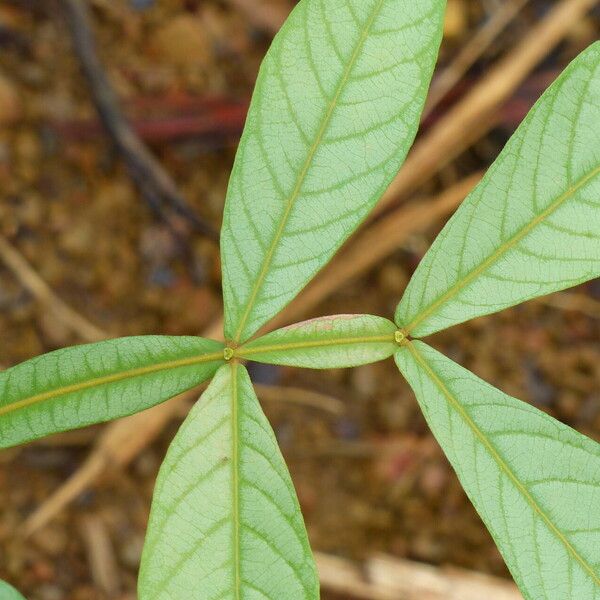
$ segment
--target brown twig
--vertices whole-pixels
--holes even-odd
[[[68,305],[54,293],[46,283],[35,271],[27,261],[4,237],[0,235],[0,259],[11,271],[24,288],[44,307],[51,311],[57,319],[86,342],[94,342],[104,339],[109,336]]]
[[[91,95],[100,119],[115,146],[121,155],[136,185],[153,210],[163,218],[175,232],[181,233],[181,224],[170,215],[170,211],[184,218],[199,233],[214,240],[218,240],[218,235],[214,228],[196,215],[179,192],[175,183],[142,142],[124,116],[116,95],[97,55],[94,35],[91,25],[86,0],[61,0],[65,19],[70,31],[75,52],[79,60],[82,71],[88,83]]]
[[[565,311],[575,311],[594,319],[600,319],[600,301],[594,299],[584,294],[575,292],[563,292],[539,298],[535,302],[554,308]]]
[[[243,128],[247,113],[248,105],[245,101],[220,98],[201,97],[194,101],[180,102],[167,100],[163,101],[142,98],[132,103],[134,112],[141,116],[130,118],[130,125],[142,141],[152,145],[173,141],[192,138],[203,143],[209,147],[219,147],[237,144]],[[104,133],[104,128],[99,121],[91,119],[73,119],[75,120],[54,121],[51,126],[68,140],[83,141]],[[153,106],[161,108],[161,115],[147,114]]]
[[[344,413],[345,408],[343,402],[336,398],[325,394],[296,387],[264,385],[262,384],[254,384],[257,395],[261,401],[293,404],[294,405],[308,407],[327,412],[334,416],[338,416]]]
[[[445,192],[440,197],[421,206],[400,207],[384,220],[373,226],[374,234],[368,229],[357,237],[347,251],[334,261],[321,277],[269,325],[271,329],[285,322],[290,322],[302,317],[304,313],[337,289],[339,285],[353,276],[355,266],[359,274],[390,253],[412,234],[425,228],[432,223],[451,212],[473,186],[480,176],[474,175]],[[76,473],[40,506],[27,520],[23,528],[23,535],[29,536],[42,527],[107,469],[114,465],[124,466],[157,437],[166,425],[190,400],[190,396],[172,400],[146,411],[109,425],[89,457]],[[222,320],[205,332],[206,337],[217,337],[221,336]],[[390,232],[390,239],[379,240],[383,229]],[[377,239],[375,247],[371,248],[373,238]],[[368,251],[364,253],[365,243]],[[359,253],[361,258],[354,259]]]
[[[596,0],[562,0],[534,30],[530,36],[520,44],[456,107],[425,137],[421,140],[380,204],[379,212],[398,197],[403,197],[420,183],[438,171],[440,166],[478,137],[473,133],[479,120],[481,129],[489,128],[491,124],[482,120],[485,115],[489,115],[514,89],[526,75],[569,31],[578,18],[596,4]],[[144,413],[130,417],[128,421],[122,421],[108,426],[107,435],[118,428],[133,447],[139,451],[154,439],[170,419],[180,408],[179,402],[171,401]],[[284,319],[291,321],[329,294],[332,290],[323,285],[321,293],[310,295],[305,302],[302,295],[277,319],[269,325],[274,327]],[[156,427],[152,436],[144,432],[144,416],[156,410]],[[407,220],[402,226],[408,235],[420,229]],[[90,456],[89,461],[97,461],[96,456],[103,452],[98,446]],[[221,330],[221,323],[217,323],[208,334],[209,338]],[[118,444],[105,442],[112,452],[119,454]],[[82,478],[88,485],[105,467],[101,467],[92,477]],[[458,140],[465,135],[470,139],[461,146]],[[55,503],[54,513],[64,504]],[[489,84],[489,98],[485,98],[486,88]],[[36,529],[46,520],[38,519]],[[29,533],[34,529],[30,522]],[[129,457],[136,455],[130,450]],[[126,464],[127,460],[122,460],[121,464]]]
[[[444,98],[464,76],[467,72],[487,50],[501,33],[531,0],[506,0],[485,23],[469,40],[445,69],[433,80],[421,120],[425,120]]]
[[[86,515],[81,519],[79,528],[86,549],[91,575],[97,589],[107,599],[113,599],[118,596],[121,588],[119,572],[112,544],[106,526],[100,517],[96,515]]]
[[[129,463],[139,452],[156,438],[181,406],[185,406],[198,397],[198,390],[192,390],[148,410],[117,421],[106,427],[97,441],[94,449],[79,469],[32,513],[23,525],[20,532],[23,537],[28,537],[47,523],[94,481],[111,469],[120,468]]]
[[[275,5],[271,2],[265,2],[262,0],[227,0],[230,5],[242,12],[247,19],[257,28],[265,30],[273,35],[278,32],[290,12],[289,7]]]
[[[421,184],[426,181],[493,127],[499,114],[498,108],[522,82],[535,66],[564,38],[589,10],[598,4],[598,0],[560,0],[514,49],[509,52],[483,79],[426,134],[417,141],[403,166],[375,210],[376,215],[392,203],[404,199]]]
[[[437,568],[429,565],[381,555],[370,558],[361,568],[348,560],[321,553],[315,553],[322,589],[350,600],[483,600],[523,600],[521,595],[513,583],[494,577],[466,570],[453,568]]]
[[[425,229],[450,214],[481,179],[482,173],[477,173],[460,181],[437,196],[397,208],[384,218],[358,234],[338,256],[312,281],[298,298],[268,324],[268,330],[303,316],[307,312],[347,282],[364,273],[397,250],[410,236]]]

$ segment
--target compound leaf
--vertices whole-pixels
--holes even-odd
[[[295,492],[272,430],[260,407],[245,368],[233,361],[219,369],[212,383],[192,410],[174,440],[160,471],[156,486],[138,586],[139,600],[162,600],[166,599],[213,600],[225,598],[257,598],[275,600],[318,600],[318,579]]]
[[[319,369],[350,367],[379,361],[392,356],[398,347],[395,338],[397,328],[393,322],[381,317],[366,315],[337,315],[313,319],[277,330],[246,344],[235,353],[239,356],[259,362],[308,368]]]
[[[213,375],[223,360],[223,343],[196,337],[141,336],[116,339],[58,350],[32,359],[0,373],[0,447],[8,447],[35,439],[48,434],[80,427],[139,412],[195,386]]]
[[[568,598],[600,599],[600,445],[531,406],[504,394],[418,340],[396,353],[396,362],[415,392],[429,425],[456,471],[465,490],[493,536],[525,598],[529,600],[562,600]]]
[[[396,322],[414,337],[422,337],[474,317],[495,312],[532,298],[570,287],[600,276],[600,43],[596,43],[576,58],[536,104],[479,185],[466,200],[438,237],[416,271],[396,312]]]
[[[0,600],[25,600],[25,598],[15,589],[7,583],[1,580],[0,581]]]
[[[231,177],[225,209],[221,241],[226,339],[238,344],[245,341],[286,305],[330,258],[373,207],[399,169],[414,138],[439,47],[445,0],[301,0],[275,39],[263,63]]]

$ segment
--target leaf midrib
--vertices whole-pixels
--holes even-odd
[[[600,587],[600,578],[596,573],[593,568],[578,552],[533,497],[483,432],[479,427],[429,364],[423,357],[413,343],[407,341],[406,345],[416,362],[423,368],[446,399],[462,418],[480,442],[490,454],[500,469],[510,480],[525,499],[532,509],[544,522],[551,531],[565,547],[567,551],[580,565],[591,578],[596,585]]]
[[[61,387],[18,400],[0,408],[0,416],[49,400],[55,399],[69,394],[79,392],[129,379],[186,366],[190,366],[223,359],[222,351],[208,354],[158,363],[87,380],[79,383]]]
[[[291,194],[287,200],[285,210],[274,237],[270,244],[258,276],[253,286],[251,294],[233,339],[234,344],[240,343],[243,332],[260,290],[261,289],[274,256],[276,248],[280,241],[290,216],[293,207],[300,193],[315,156],[330,123],[342,92],[357,61],[363,46],[376,18],[380,11],[385,0],[378,0],[362,32],[358,42],[348,63],[345,68],[337,85],[335,93],[330,102],[324,118],[313,143]]]
[[[363,336],[333,339],[319,340],[310,340],[299,342],[293,342],[260,346],[241,347],[234,351],[236,356],[245,357],[248,355],[302,349],[306,349],[366,343],[390,343],[395,344],[395,338],[393,333],[388,335],[368,336]]]
[[[234,590],[235,600],[240,600],[241,596],[241,553],[240,524],[241,520],[240,513],[240,500],[239,495],[240,491],[239,462],[239,403],[237,361],[233,360],[231,363],[231,412],[232,458],[231,462],[232,474],[232,542],[234,555],[233,560],[234,582]]]
[[[466,287],[477,277],[498,261],[502,256],[513,248],[535,228],[550,216],[570,198],[600,173],[600,165],[598,165],[554,201],[534,219],[529,222],[515,234],[505,242],[485,260],[452,286],[442,295],[417,315],[404,329],[410,334],[414,329],[430,316],[443,304],[455,296]]]

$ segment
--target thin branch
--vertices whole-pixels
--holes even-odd
[[[489,129],[494,124],[490,114],[521,82],[527,74],[560,40],[566,36],[577,21],[591,8],[597,4],[596,0],[562,0],[534,30],[530,36],[520,44],[454,109],[425,137],[417,144],[416,149],[380,204],[379,212],[399,198],[403,198],[421,183],[436,173],[439,168],[477,138],[477,134]],[[101,461],[100,455],[114,452],[119,445],[119,436],[128,442],[128,457],[121,457],[121,464],[125,464],[155,438],[174,414],[181,410],[181,399],[177,399],[108,426],[104,440],[91,454],[88,462]],[[320,293],[302,294],[270,327],[278,326],[283,320],[292,321],[334,291],[327,285],[322,285]],[[446,213],[440,207],[440,212],[432,213],[431,221],[421,222],[417,226],[409,220],[401,224],[407,236],[423,229],[436,218]],[[222,323],[220,319],[205,334],[208,338],[221,336]],[[96,471],[93,477],[81,477],[86,483],[81,490],[106,469],[104,465],[94,467]],[[145,420],[151,413],[155,416],[153,431],[145,431]],[[48,520],[38,518],[36,526],[29,520],[27,531],[32,532]],[[336,284],[352,276],[344,265]],[[464,144],[460,147],[458,140],[467,132],[471,132]],[[53,514],[67,502],[56,501]],[[490,99],[482,98],[483,93],[489,93]],[[410,218],[411,212],[404,214],[403,219]],[[62,487],[55,495],[61,495]],[[452,203],[448,201],[448,212]],[[80,477],[79,471],[73,477]],[[429,151],[432,158],[426,157]]]
[[[445,69],[433,80],[422,116],[422,120],[426,119],[431,113],[464,76],[467,72],[487,50],[512,21],[531,0],[506,0],[485,23],[469,40]]]
[[[566,292],[562,292],[553,294],[535,299],[536,302],[550,307],[564,311],[570,311],[577,312],[594,319],[600,319],[600,301],[594,299],[584,294],[576,292]]]
[[[97,590],[101,592],[105,598],[118,598],[121,590],[120,574],[112,542],[104,521],[97,515],[88,514],[82,517],[79,523],[79,529],[84,544],[93,581]]]
[[[358,273],[363,272],[397,247],[412,234],[423,229],[448,213],[464,198],[480,175],[468,178],[443,194],[439,199],[428,202],[423,206],[399,208],[381,223],[374,226],[375,234],[368,230],[358,236],[342,258],[336,259],[325,272],[330,274],[321,277],[269,325],[270,328],[295,320],[336,290],[341,283],[351,278],[355,267]],[[28,518],[23,528],[23,535],[28,536],[41,528],[62,509],[112,465],[125,466],[144,448],[155,439],[170,420],[181,411],[186,411],[186,406],[193,398],[193,394],[169,401],[146,411],[108,425],[102,437],[83,465]],[[373,237],[380,237],[382,228],[390,229],[392,237],[368,251],[364,253],[365,239],[370,246]],[[221,337],[222,323],[220,319],[204,333],[206,337]],[[360,254],[358,261],[353,258]]]
[[[598,5],[598,0],[563,0],[557,2],[544,18],[494,67],[488,73],[473,89],[422,137],[417,141],[400,171],[371,216],[381,213],[392,203],[403,200],[423,183],[428,180],[453,159],[494,127],[500,114],[498,109],[531,72],[572,30],[591,9]]]
[[[256,27],[264,30],[274,35],[279,31],[290,11],[290,7],[274,5],[272,1],[266,2],[263,0],[227,0],[228,3],[238,10]]]
[[[340,595],[349,600],[522,600],[522,597],[514,583],[498,578],[467,570],[454,568],[442,568],[383,555],[373,556],[362,567],[344,559],[317,552],[315,556],[319,572],[322,590]]]
[[[327,412],[334,416],[339,416],[343,414],[345,409],[343,402],[329,395],[297,387],[265,385],[261,384],[254,384],[257,395],[262,402],[268,402],[287,403],[299,406],[309,407]]]
[[[301,317],[346,283],[366,272],[401,247],[411,235],[423,230],[451,214],[480,180],[483,173],[477,173],[460,181],[436,197],[421,200],[409,205],[402,205],[355,236],[348,245],[307,287],[302,294],[268,324],[267,328],[272,329]]]
[[[218,234],[210,224],[204,222],[189,206],[178,190],[172,179],[139,138],[123,114],[116,95],[97,55],[95,40],[90,21],[86,0],[61,0],[65,19],[70,31],[75,52],[79,60],[82,71],[88,83],[92,99],[101,121],[128,168],[132,178],[143,196],[155,212],[163,217],[176,232],[181,228],[168,212],[171,211],[183,218],[199,233],[214,240],[218,240]]]
[[[0,261],[6,265],[25,289],[44,307],[53,313],[55,318],[86,342],[95,342],[109,337],[108,335],[68,305],[54,293],[48,285],[35,271],[24,257],[9,243],[7,239],[0,235]]]

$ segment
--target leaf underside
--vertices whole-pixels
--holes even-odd
[[[0,600],[26,600],[20,593],[7,583],[1,580],[0,581]]]
[[[415,337],[422,337],[475,317],[495,312],[533,298],[573,286],[600,276],[600,41],[584,51],[565,71],[536,104],[481,182],[465,201],[438,237],[416,271],[396,312],[396,323]]]
[[[195,337],[141,336],[110,340],[58,350],[32,359],[0,373],[0,447],[8,447],[51,434],[109,420],[139,412],[189,389],[211,377],[223,362],[223,343]]]
[[[437,0],[302,0],[279,32],[262,65],[228,189],[221,239],[226,339],[238,343],[244,342],[288,303],[325,264],[376,203],[397,172],[413,141],[440,44],[445,1]]]
[[[600,599],[600,445],[531,406],[502,393],[422,342],[415,341],[395,354],[398,367],[414,390],[428,423],[458,475],[462,485],[493,536],[524,596],[529,600]]]
[[[272,430],[260,407],[245,368],[235,362],[220,368],[209,387],[192,410],[172,443],[158,477],[143,556],[138,589],[140,600],[209,600],[236,598],[315,600],[319,597],[317,576],[295,492]]]
[[[311,368],[337,368],[369,363],[392,356],[414,391],[428,422],[527,600],[600,599],[600,446],[542,412],[494,388],[423,343],[402,338],[406,334],[416,338],[600,276],[600,42],[581,54],[537,103],[480,184],[451,219],[417,269],[396,312],[396,323],[368,315],[338,315],[299,323],[246,343],[264,324],[293,299],[367,215],[399,169],[414,138],[440,42],[445,2],[438,0],[301,0],[276,38],[262,66],[228,189],[221,240],[226,337],[234,360],[224,365],[224,344],[195,337],[150,336],[118,339],[61,350],[28,361],[0,374],[0,448],[15,445],[49,434],[124,416],[152,406],[215,376],[173,440],[157,480],[138,584],[139,600],[218,600],[223,599],[318,600],[318,577],[295,491],[272,430],[259,405],[246,370],[237,359]],[[0,581],[0,599],[24,600],[14,589]]]
[[[266,363],[317,369],[341,368],[361,365],[383,360],[393,355],[397,348],[394,336],[397,328],[393,322],[381,317],[366,315],[337,315],[313,319],[277,330],[246,344],[238,353],[240,357]]]

